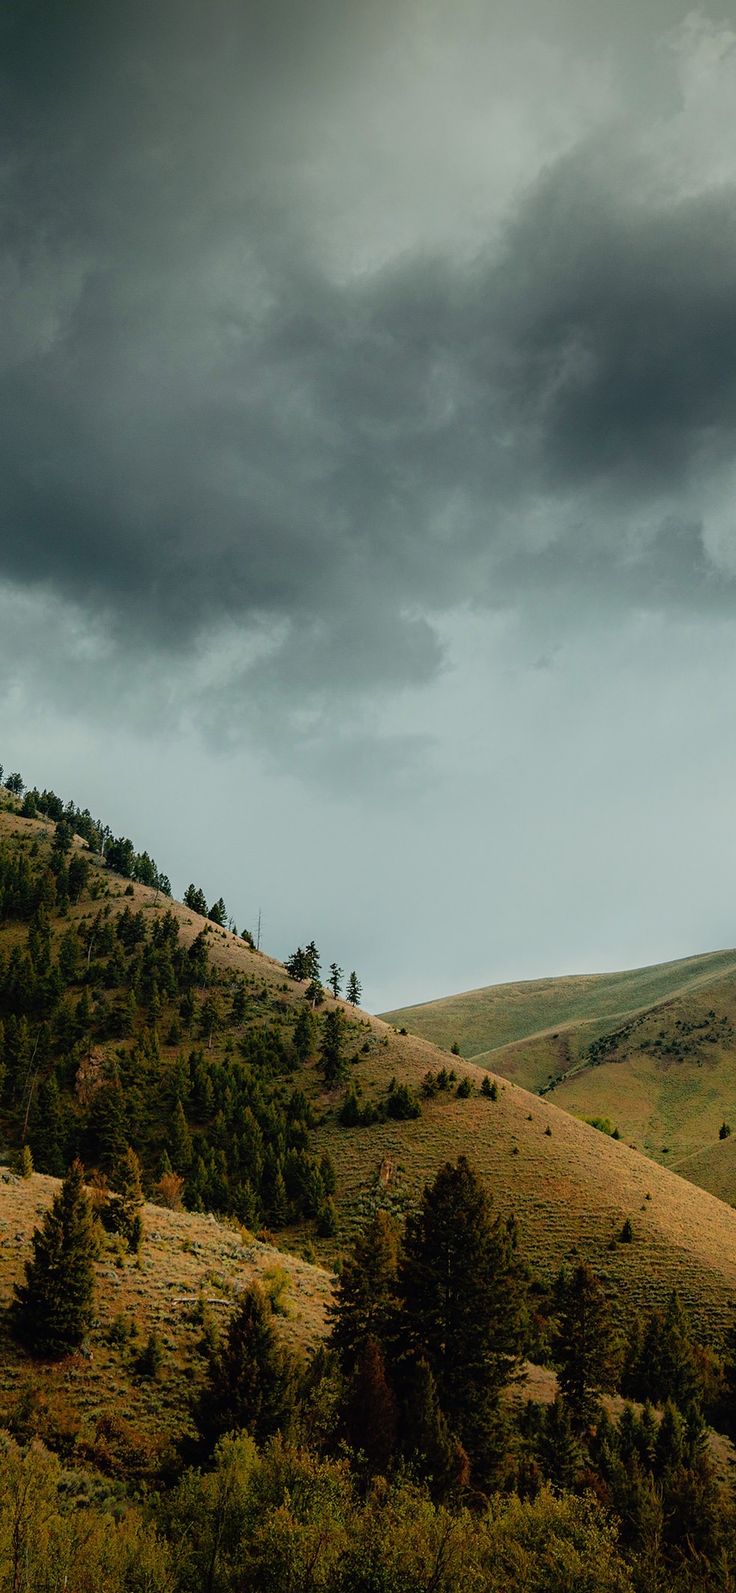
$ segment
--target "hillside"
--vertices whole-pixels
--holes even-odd
[[[111,1241],[96,1263],[97,1318],[86,1352],[57,1364],[30,1362],[3,1327],[0,1379],[0,1426],[31,1432],[37,1427],[65,1453],[74,1443],[78,1454],[113,1475],[156,1472],[181,1434],[189,1430],[188,1400],[201,1368],[200,1344],[208,1317],[221,1328],[243,1288],[255,1280],[276,1296],[280,1307],[275,1320],[284,1339],[291,1347],[305,1351],[324,1336],[332,1280],[323,1269],[206,1216],[148,1205],[144,1209],[144,1242],[139,1260]],[[58,1180],[37,1174],[25,1181],[0,1166],[0,1323],[29,1253],[30,1237],[59,1186]],[[152,1331],[158,1335],[162,1351],[162,1370],[155,1381],[137,1374],[135,1362]]]
[[[246,1204],[256,1211],[256,1227],[330,1262],[355,1224],[376,1200],[403,1210],[444,1160],[465,1153],[477,1165],[501,1211],[518,1214],[523,1254],[548,1279],[571,1254],[586,1254],[630,1305],[652,1303],[677,1286],[704,1327],[717,1334],[722,1329],[736,1284],[736,1215],[716,1199],[573,1118],[552,1103],[499,1078],[497,1101],[479,1094],[486,1069],[448,1056],[426,1040],[399,1034],[387,1023],[327,997],[317,1016],[318,1030],[302,1063],[294,1049],[308,986],[285,977],[283,966],[150,887],[122,880],[91,857],[89,881],[78,904],[48,909],[52,964],[69,932],[88,948],[91,929],[104,912],[115,950],[98,963],[94,951],[74,967],[78,1000],[65,1014],[76,1022],[71,1053],[50,1068],[59,1085],[66,1145],[104,1153],[110,1113],[123,1109],[150,1188],[167,1147],[174,1165],[187,1136],[182,1172],[184,1200],[243,1219]],[[182,950],[207,946],[207,966],[181,1000],[145,986],[145,957],[140,950],[121,968],[117,923],[130,928],[129,913],[146,928],[146,946],[155,947],[158,925],[174,922]],[[325,1015],[337,1007],[342,1013],[343,1067],[362,1107],[379,1108],[379,1121],[347,1128],[340,1121],[346,1085],[326,1090],[318,1062]],[[45,861],[54,826],[7,811],[0,816],[0,832],[12,853]],[[127,1037],[115,1029],[126,995],[120,986],[105,996],[106,980],[131,976],[140,993]],[[470,1094],[458,1098],[455,1084],[424,1097],[424,1078],[452,1066]],[[398,1080],[421,1106],[417,1117],[393,1117],[392,1087]],[[10,922],[0,931],[0,952],[26,944],[26,925]],[[320,1217],[330,1183],[335,1185],[337,1231]],[[622,1246],[616,1239],[627,1216],[634,1226],[634,1243]],[[44,1149],[47,1122],[38,1120],[36,1144]],[[18,1109],[4,1115],[11,1144]],[[207,1013],[213,1001],[220,1015],[210,1028]],[[175,1106],[185,1127],[175,1132]]]
[[[623,974],[555,980],[530,985],[500,986],[389,1015],[417,1032],[449,1032],[454,1023],[464,1055],[481,1037],[492,1044],[481,1045],[472,1060],[542,1095],[554,1094],[555,1103],[578,1117],[608,1120],[626,1140],[656,1160],[675,1165],[718,1142],[719,1127],[736,1114],[736,953],[725,951]],[[723,1198],[736,1199],[736,1180],[718,1186]]]
[[[493,985],[382,1014],[386,1021],[434,1041],[448,1050],[455,1042],[464,1058],[477,1060],[481,1054],[502,1049],[515,1041],[526,1040],[557,1028],[578,1027],[585,1024],[605,1026],[730,974],[736,976],[736,950],[725,950],[642,968],[607,974],[577,975]],[[516,1079],[527,1087],[538,1087],[536,1076],[531,1071],[528,1077]]]

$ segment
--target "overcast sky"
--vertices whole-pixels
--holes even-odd
[[[264,947],[280,957],[308,938],[363,979],[365,1004],[376,1010],[503,979],[648,963],[736,942],[736,0],[691,13],[670,0],[296,0],[15,0],[0,17],[0,761],[88,807],[154,854],[180,894],[192,878],[250,928],[262,908]]]

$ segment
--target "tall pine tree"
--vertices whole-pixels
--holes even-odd
[[[407,1220],[403,1260],[399,1273],[399,1290],[404,1302],[400,1354],[410,1365],[423,1358],[433,1374],[442,1411],[467,1453],[480,1481],[490,1476],[495,1463],[499,1429],[499,1395],[519,1364],[525,1338],[525,1289],[515,1252],[513,1231],[499,1218],[493,1219],[485,1190],[464,1156],[454,1165],[447,1162],[424,1192],[420,1209]]]
[[[94,1282],[93,1261],[96,1251],[94,1224],[90,1203],[84,1187],[82,1166],[78,1160],[73,1163],[40,1227],[32,1235],[32,1259],[27,1263],[25,1283],[16,1286],[16,1296],[12,1310],[14,1329],[19,1340],[35,1355],[51,1358],[58,1358],[76,1349],[82,1343],[92,1315]]]

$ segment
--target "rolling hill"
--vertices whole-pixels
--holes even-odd
[[[452,1031],[464,1056],[548,1098],[579,1118],[607,1120],[626,1140],[656,1160],[675,1166],[718,1144],[720,1124],[736,1116],[736,952],[723,951],[630,972],[498,986],[387,1014],[387,1020],[446,1041]],[[736,1200],[736,1180],[726,1176],[724,1159],[717,1190],[722,1199]]]

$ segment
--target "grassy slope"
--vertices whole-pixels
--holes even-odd
[[[726,951],[619,975],[587,977],[516,986],[501,986],[398,1013],[407,1024],[429,1030],[451,1021],[467,1023],[460,1031],[461,1049],[466,1051],[480,1038],[482,1022],[498,1024],[483,1031],[494,1043],[473,1055],[473,1061],[535,1091],[546,1089],[555,1078],[554,1103],[577,1116],[610,1118],[629,1142],[655,1159],[675,1164],[716,1144],[722,1119],[736,1121],[736,953]],[[719,1175],[718,1194],[736,1201],[736,1180]],[[540,1017],[557,1013],[556,1027],[539,1028]],[[605,1036],[611,1049],[595,1057],[595,1043]],[[501,1040],[526,1022],[529,1026],[523,1037]],[[711,1188],[704,1162],[704,1187]]]
[[[702,1322],[717,1331],[726,1319],[736,1279],[736,1213],[706,1193],[565,1113],[551,1103],[499,1079],[499,1099],[495,1103],[477,1094],[467,1100],[439,1096],[425,1105],[419,1120],[344,1130],[330,1117],[317,1135],[334,1156],[338,1175],[338,1200],[346,1222],[360,1218],[366,1191],[380,1182],[397,1200],[411,1202],[443,1161],[466,1153],[486,1181],[499,1210],[518,1214],[524,1252],[534,1267],[548,1277],[576,1252],[583,1254],[620,1289],[628,1304],[651,1304],[676,1286]],[[391,1036],[380,1070],[375,1057],[352,1071],[376,1082],[391,1070],[416,1087],[427,1068],[447,1061],[446,1056],[418,1038]],[[634,1244],[619,1245],[616,1238],[627,1215],[634,1223]],[[458,1069],[480,1084],[485,1070],[462,1062]]]
[[[332,1152],[338,1175],[338,1199],[345,1235],[374,1196],[378,1183],[399,1205],[413,1199],[443,1161],[465,1152],[485,1178],[499,1209],[518,1212],[523,1247],[531,1262],[549,1275],[576,1247],[621,1286],[630,1302],[653,1300],[676,1285],[703,1323],[717,1330],[725,1320],[736,1283],[736,1214],[706,1193],[575,1120],[552,1104],[499,1079],[500,1098],[494,1103],[476,1094],[466,1100],[441,1096],[424,1105],[420,1119],[346,1130],[335,1119],[340,1097],[325,1095],[314,1067],[298,1076],[325,1116],[314,1138]],[[381,1019],[361,1014],[371,1051],[350,1067],[351,1076],[367,1098],[384,1092],[393,1074],[417,1089],[426,1070],[444,1065],[449,1058],[428,1041],[399,1035]],[[300,1003],[304,987],[285,980],[283,967],[222,930],[209,936],[212,960],[254,978],[286,1004]],[[134,904],[150,914],[173,909],[187,941],[200,931],[204,922],[185,907],[158,899],[148,887],[134,886]],[[17,834],[46,832],[47,825],[1,813],[0,829]],[[626,1215],[632,1218],[636,1237],[633,1245],[617,1246],[615,1238]],[[124,883],[105,873],[114,894],[109,900],[113,912],[125,907]],[[479,1084],[486,1070],[454,1060],[458,1070]],[[335,1257],[334,1243],[318,1246],[319,1256],[329,1262]],[[73,913],[96,911],[95,903],[83,902]],[[203,1219],[184,1217],[176,1222],[200,1224]],[[0,1230],[7,1245],[13,1224]],[[13,1264],[19,1267],[23,1248],[20,1244]]]
[[[91,1355],[70,1357],[58,1366],[29,1361],[4,1331],[0,1351],[0,1428],[28,1390],[33,1390],[61,1426],[78,1423],[81,1441],[94,1445],[101,1420],[112,1419],[143,1454],[148,1449],[153,1457],[188,1426],[187,1399],[200,1359],[195,1348],[203,1328],[191,1316],[201,1295],[216,1322],[223,1323],[239,1292],[251,1280],[266,1282],[276,1269],[287,1274],[284,1302],[287,1314],[277,1319],[285,1337],[293,1346],[307,1347],[323,1336],[332,1283],[327,1272],[208,1217],[147,1205],[144,1212],[145,1236],[140,1265],[128,1255],[104,1251],[96,1265],[97,1322],[90,1338]],[[0,1309],[12,1300],[13,1284],[22,1278],[32,1232],[59,1186],[58,1181],[35,1173],[30,1180],[19,1180],[5,1168],[0,1168]],[[153,1329],[160,1336],[163,1352],[162,1372],[157,1382],[139,1378],[132,1363]],[[122,1349],[108,1342],[113,1318],[122,1315],[136,1324],[137,1333],[129,1348]]]
[[[682,1177],[709,1191],[718,1198],[731,1204],[736,1203],[736,1135],[723,1140],[718,1140],[704,1149],[676,1163],[676,1172]]]
[[[651,1005],[730,973],[736,975],[736,950],[726,950],[612,974],[570,976],[490,986],[382,1014],[386,1021],[429,1039],[447,1049],[456,1041],[462,1055],[469,1059],[548,1030],[585,1023],[607,1027],[609,1020],[619,1020]]]

